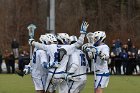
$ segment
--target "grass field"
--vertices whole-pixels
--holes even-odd
[[[0,74],[0,93],[35,93],[33,83],[32,85],[32,81],[30,75],[26,76],[23,78],[20,77],[14,74]],[[140,93],[140,76],[111,76],[110,80],[109,85],[104,91],[104,93]],[[93,77],[92,75],[88,75],[88,79],[85,89],[81,92],[84,93],[94,93],[93,86]]]

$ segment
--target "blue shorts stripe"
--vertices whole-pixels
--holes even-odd
[[[96,74],[96,76],[104,76],[109,77],[111,75],[108,73],[104,73],[102,74]]]

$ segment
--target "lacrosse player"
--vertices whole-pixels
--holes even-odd
[[[85,45],[83,49],[83,50],[87,52],[87,54],[89,57],[90,58],[93,60],[94,66],[95,84],[94,86],[95,88],[95,93],[103,93],[103,89],[106,87],[107,87],[109,80],[109,74],[108,65],[107,63],[109,59],[109,53],[110,49],[109,49],[108,45],[106,45],[104,41],[105,41],[106,35],[104,31],[97,31],[92,34],[90,32],[90,36],[89,34],[87,34],[87,38],[90,38],[91,42],[89,42],[90,44]]]
[[[33,52],[32,61],[30,62],[33,62],[28,65],[26,65],[24,70],[25,74],[29,73],[29,72],[31,68],[31,73],[33,82],[35,87],[36,92],[39,93],[45,93],[45,87],[48,71],[47,69],[46,71],[46,63],[47,65],[49,61],[49,57],[46,52],[47,51],[41,50],[35,47]],[[48,35],[48,34],[46,35],[41,35],[39,39],[40,40],[42,44],[48,44],[52,41],[51,39],[52,39],[52,35]],[[55,41],[57,40],[53,40],[54,41]]]
[[[61,51],[63,52],[61,52],[59,57],[64,59],[60,60],[58,57],[58,60],[60,64],[58,67],[59,68],[55,68],[53,67],[49,68],[48,76],[46,84],[46,91],[50,92],[51,93],[55,92],[57,86],[60,92],[61,93],[67,93],[67,85],[64,80],[58,77],[62,77],[65,72],[66,67],[68,59],[68,56],[64,55],[66,51],[60,47],[64,45],[64,44],[68,44],[69,42],[69,35],[66,33],[59,33],[58,37],[57,38],[58,43],[57,48],[58,51],[62,50]],[[61,55],[65,57],[60,57]],[[55,78],[53,77],[57,77],[57,79]],[[59,40],[58,38],[59,36]],[[61,87],[62,86],[64,87]]]
[[[59,55],[62,56],[63,56],[61,60],[60,59],[60,64],[58,68],[56,70],[54,74],[53,81],[51,81],[55,84],[59,91],[59,93],[67,93],[68,89],[68,87],[66,81],[63,79],[60,78],[63,77],[63,76],[66,72],[67,63],[69,58],[69,55],[63,55],[66,54],[66,50],[62,47],[70,45],[69,44],[69,35],[66,33],[59,33],[57,34],[58,48],[59,50],[63,51],[63,53]],[[49,71],[49,73],[54,73],[51,71]]]
[[[86,58],[86,56],[80,49],[76,49],[74,53],[70,55],[69,62],[68,61],[68,65],[67,68],[68,66],[66,80],[68,81],[68,85],[69,87],[68,93],[80,93],[80,92],[84,87],[86,83],[87,78],[86,74],[80,76],[74,77],[71,76],[75,75],[79,75],[87,72],[87,68],[89,70],[88,62]],[[74,43],[77,42],[77,37],[75,36],[71,36],[70,39],[72,45]]]
[[[49,63],[44,65],[46,69],[47,68],[54,67],[54,66],[58,66],[58,60],[57,62],[58,57],[57,54],[58,56],[57,45],[57,40],[55,36],[56,35],[51,34],[47,34],[47,36],[43,35],[40,37],[44,40],[42,41],[46,41],[49,37],[50,40],[47,44],[47,45],[37,42],[34,41],[34,39],[29,39],[29,44],[36,47],[36,48],[41,49],[46,51],[50,58],[49,59]]]
[[[46,69],[43,67],[42,68],[42,64],[45,62],[48,62],[48,57],[45,51],[44,50],[40,50],[35,48],[33,53],[32,62],[32,66],[31,64],[32,71],[31,72],[32,78],[35,88],[36,92],[39,93],[45,93],[45,86],[47,77],[47,73],[48,73]]]

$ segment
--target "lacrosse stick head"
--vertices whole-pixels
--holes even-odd
[[[32,38],[34,37],[34,32],[36,28],[37,27],[33,24],[30,24],[27,28],[29,32],[29,37]]]
[[[94,42],[94,34],[91,32],[89,32],[86,36],[88,40],[88,42],[93,44]]]

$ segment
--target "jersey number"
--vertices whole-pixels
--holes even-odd
[[[34,52],[33,57],[33,63],[36,63],[36,52]]]
[[[86,66],[86,59],[84,54],[80,54],[81,60],[81,66]]]
[[[54,62],[58,62],[58,57],[59,59],[58,52],[55,52],[54,55]]]

